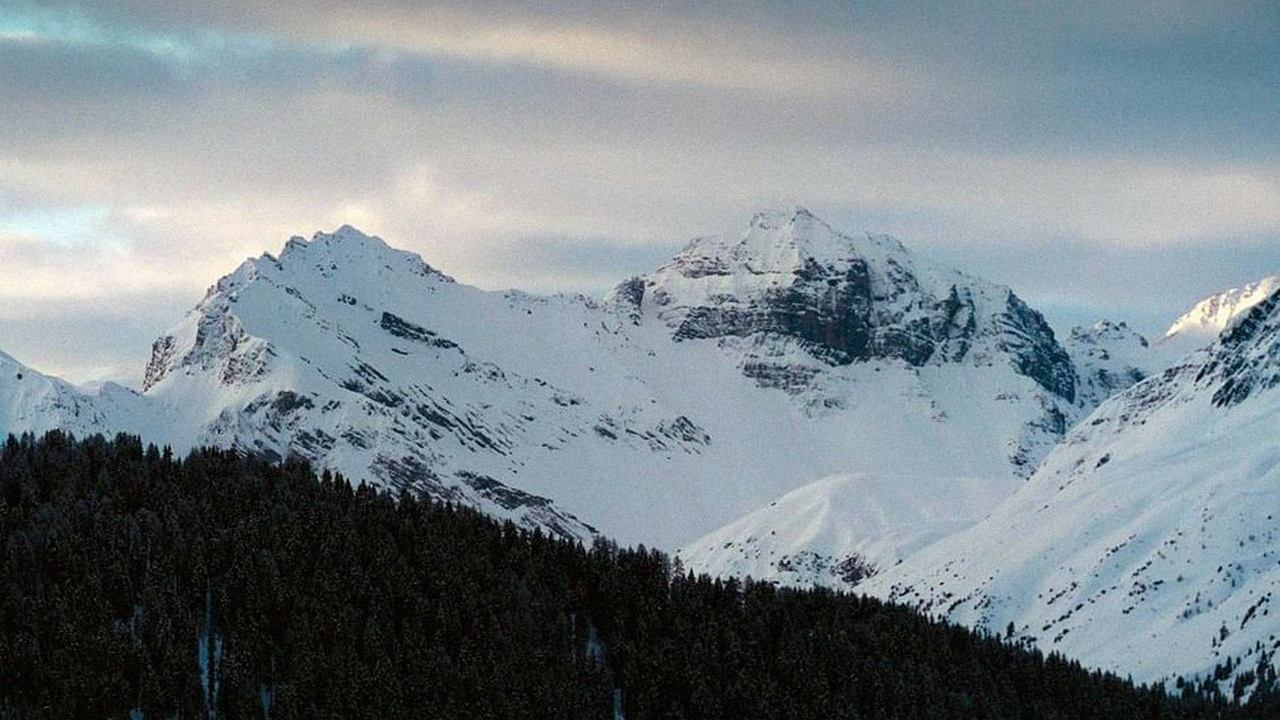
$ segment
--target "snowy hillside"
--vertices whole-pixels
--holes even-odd
[[[1005,492],[1015,478],[1026,476],[1081,411],[1073,363],[1041,317],[1007,289],[921,260],[889,237],[840,234],[800,207],[757,214],[736,238],[699,238],[657,272],[622,283],[602,304],[585,298],[484,291],[455,282],[420,259],[351,228],[290,240],[280,254],[253,258],[216,283],[191,314],[155,343],[145,375],[145,409],[117,419],[89,395],[70,395],[57,406],[85,403],[100,411],[104,430],[121,425],[181,450],[206,443],[277,457],[300,456],[358,479],[415,489],[561,534],[582,538],[599,531],[625,541],[677,548],[804,485],[837,474],[914,479],[910,487],[935,497]],[[59,415],[47,414],[44,426],[59,425]]]
[[[1003,632],[1011,622],[1016,634],[1095,666],[1131,673],[1140,680],[1205,673],[1230,662],[1233,676],[1250,669],[1280,648],[1280,613],[1270,615],[1280,594],[1280,446],[1276,432],[1280,408],[1280,298],[1278,291],[1239,317],[1213,346],[1110,399],[1077,426],[1043,463],[1029,482],[983,521],[944,540],[862,585],[865,589],[967,623]]]
[[[1002,479],[931,476],[846,474],[824,478],[789,492],[768,505],[698,539],[677,554],[686,567],[717,576],[768,579],[795,587],[825,586],[847,590],[924,547],[980,519],[994,505],[1005,499],[1024,481],[1008,475]]]
[[[114,383],[105,383],[93,394],[60,379],[44,375],[26,366],[0,351],[0,434],[42,433],[54,429],[62,429],[80,435],[99,433],[110,434],[121,431],[151,434],[160,424],[160,413],[138,394]]]

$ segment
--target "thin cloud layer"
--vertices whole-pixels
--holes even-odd
[[[365,3],[38,3],[0,12],[0,349],[78,378],[145,359],[145,336],[159,334],[217,278],[248,256],[278,249],[287,237],[351,223],[419,253],[449,273],[480,286],[597,292],[623,276],[645,271],[693,235],[734,229],[757,205],[799,201],[847,229],[888,231],[927,253],[1000,280],[1076,319],[1098,307],[1141,320],[1149,332],[1197,294],[1280,270],[1280,93],[1280,12],[1271,4],[1117,4],[1051,8],[808,4],[710,4],[662,10],[510,3],[425,4],[384,1]],[[76,313],[102,321],[42,339],[37,327],[71,327]]]

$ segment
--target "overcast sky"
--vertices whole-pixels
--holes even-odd
[[[1110,316],[1155,334],[1199,296],[1280,271],[1280,4],[1272,2],[942,3],[663,3],[662,11],[619,10],[609,3],[244,2],[7,2],[0,11],[0,348],[43,370],[77,379],[140,374],[150,343],[245,257],[279,249],[287,238],[349,223],[415,252],[460,280],[481,286],[593,292],[658,265],[692,236],[738,229],[757,207],[798,202],[843,230],[888,232],[923,254],[1011,286],[1060,326]]]

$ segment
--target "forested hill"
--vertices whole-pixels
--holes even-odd
[[[591,549],[488,519],[472,511],[351,486],[340,477],[316,477],[305,464],[277,465],[223,451],[202,451],[180,460],[130,437],[77,441],[56,433],[6,441],[0,467],[0,718],[593,718],[1022,718],[1228,718],[1263,716],[1277,708],[1266,688],[1244,709],[1189,685],[1172,693],[1131,684],[866,598],[685,576],[661,553],[600,543]]]

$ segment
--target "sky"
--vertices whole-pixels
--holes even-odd
[[[1273,2],[962,3],[751,2],[649,3],[647,9],[595,2],[422,3],[399,0],[172,3],[0,0],[0,349],[44,371],[77,380],[138,378],[153,340],[177,322],[213,282],[249,256],[278,251],[289,237],[350,224],[414,252],[460,280],[483,287],[594,293],[659,265],[693,236],[738,231],[761,207],[802,204],[841,230],[890,233],[921,254],[1010,286],[1061,328],[1107,317],[1155,334],[1202,296],[1280,271],[1280,4]]]

